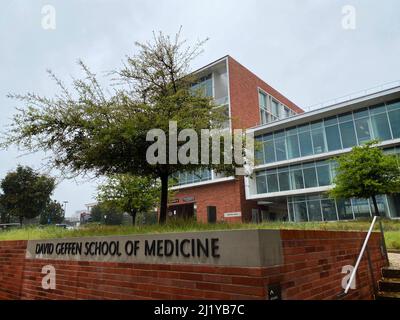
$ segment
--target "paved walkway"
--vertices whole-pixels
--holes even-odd
[[[390,264],[392,267],[399,268],[400,270],[400,253],[388,253]]]

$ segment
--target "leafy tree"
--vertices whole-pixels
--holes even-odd
[[[3,191],[1,201],[4,208],[11,215],[18,217],[21,226],[24,218],[34,218],[40,215],[45,209],[50,200],[50,197],[54,190],[55,186],[55,182],[54,178],[39,174],[29,167],[18,166],[16,170],[8,173],[2,181],[0,185]]]
[[[136,43],[138,53],[128,58],[122,68],[110,72],[117,82],[113,83],[112,90],[104,90],[95,76],[83,62],[79,62],[87,77],[73,81],[73,92],[69,91],[63,83],[50,71],[51,76],[60,87],[61,93],[53,98],[44,97],[31,93],[25,95],[11,94],[10,97],[21,101],[24,105],[13,118],[13,122],[3,145],[8,146],[14,144],[30,151],[47,151],[50,156],[49,165],[60,169],[64,172],[74,175],[85,173],[93,173],[97,176],[105,175],[126,174],[159,179],[161,183],[160,208],[159,223],[166,222],[168,198],[168,178],[177,171],[193,171],[205,168],[214,168],[219,171],[232,172],[232,165],[222,165],[195,163],[185,164],[169,162],[169,145],[166,146],[167,163],[152,164],[147,161],[146,150],[155,142],[146,140],[149,130],[156,128],[164,131],[169,142],[169,120],[177,121],[177,132],[188,128],[193,129],[200,138],[202,129],[221,129],[227,117],[213,103],[198,90],[193,90],[192,85],[195,80],[190,74],[190,62],[200,54],[204,40],[191,47],[180,40],[180,31],[173,40],[161,33],[155,34],[152,42]],[[179,149],[187,141],[178,141]]]
[[[93,222],[98,222],[109,225],[120,225],[122,222],[123,216],[123,212],[120,208],[113,204],[111,204],[99,203],[91,209],[91,217]]]
[[[384,154],[380,148],[376,147],[377,141],[371,141],[362,146],[354,147],[351,152],[343,155],[337,158],[338,166],[336,170],[337,172],[334,182],[334,188],[329,192],[332,197],[337,198],[371,198],[374,206],[375,215],[379,216],[379,211],[376,199],[376,195],[397,193],[400,192],[400,168],[396,156]]]
[[[160,183],[154,179],[146,177],[140,177],[128,175],[124,175],[115,175],[108,178],[107,182],[99,187],[98,201],[104,203],[112,204],[118,207],[125,212],[129,213],[132,218],[132,223],[135,224],[137,212],[144,213],[156,207],[159,201],[160,189]]]
[[[2,195],[0,195],[0,223],[8,223],[9,221],[9,216],[7,210],[5,210],[4,206],[2,204]]]
[[[65,217],[65,213],[63,207],[58,201],[54,200],[50,201],[40,215],[40,224],[44,225],[47,224],[58,224],[63,222]]]

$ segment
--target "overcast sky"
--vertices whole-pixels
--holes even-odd
[[[0,126],[3,133],[18,103],[5,97],[8,92],[25,93],[30,91],[51,96],[56,92],[45,71],[50,68],[67,83],[71,76],[79,76],[75,61],[81,57],[94,72],[101,73],[120,66],[124,55],[135,52],[134,42],[150,39],[153,30],[173,34],[183,25],[183,35],[189,42],[210,37],[204,52],[193,64],[193,70],[227,54],[233,57],[300,106],[304,107],[353,92],[400,79],[400,0],[361,0],[357,1],[325,0],[248,0],[244,1],[222,0],[142,0],[119,1],[113,0],[70,0],[66,1],[2,0],[0,11],[0,102],[1,109]],[[62,201],[68,200],[67,215],[72,215],[76,210],[85,209],[84,204],[94,201],[96,182],[84,180],[63,180],[58,186],[53,198]],[[19,164],[26,164],[42,170],[43,154],[23,156],[16,149],[0,150],[0,178]],[[44,5],[53,5],[56,13],[56,30],[45,30],[42,26],[43,15],[41,11]],[[349,4],[355,8],[355,29],[344,29],[342,22],[344,15],[341,8]]]

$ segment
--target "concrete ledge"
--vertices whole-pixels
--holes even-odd
[[[283,264],[283,255],[281,239],[279,230],[227,230],[221,231],[174,233],[122,236],[93,237],[40,240],[30,240],[27,245],[26,258],[33,259],[112,262],[131,263],[167,264],[194,264],[224,266],[261,267]]]

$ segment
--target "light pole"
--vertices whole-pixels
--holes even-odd
[[[64,219],[66,217],[66,213],[67,205],[68,201],[64,201],[63,204],[64,202]]]

